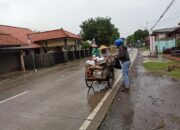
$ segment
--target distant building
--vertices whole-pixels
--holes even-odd
[[[69,50],[73,50],[80,49],[81,39],[82,38],[78,35],[76,35],[67,31],[62,29],[57,29],[59,30],[53,30],[42,32],[33,33],[29,35],[28,35],[31,41],[40,45],[45,49],[44,52],[59,52]]]
[[[24,60],[23,56],[24,56],[26,51],[29,52],[30,50],[34,50],[33,51],[42,47],[42,46],[39,45],[30,41],[27,35],[33,33],[33,31],[29,29],[20,27],[9,26],[5,25],[0,25],[0,62],[1,60],[0,69],[0,73],[4,73],[6,72],[18,70],[22,70],[25,71]]]
[[[152,36],[154,36],[155,43],[154,44],[154,48],[157,48],[158,52],[162,53],[164,49],[166,49],[171,48],[176,46],[176,34],[177,36],[176,29],[177,31],[178,27],[171,27],[173,28],[168,28],[156,30],[153,31]]]

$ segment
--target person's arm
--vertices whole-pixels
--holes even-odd
[[[100,56],[100,51],[101,50],[97,49],[98,56]]]

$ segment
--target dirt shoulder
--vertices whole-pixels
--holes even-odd
[[[100,127],[99,130],[156,130],[180,130],[180,100],[179,102],[180,97],[179,92],[180,94],[180,80],[178,79],[174,80],[174,78],[170,78],[166,76],[160,75],[155,74],[148,71],[143,67],[143,56],[139,54],[135,63],[132,68],[130,72],[131,84],[131,91],[128,93],[123,93],[119,91],[116,96],[112,104],[110,109]]]

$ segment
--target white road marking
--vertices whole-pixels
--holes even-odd
[[[11,100],[15,98],[23,95],[29,92],[30,91],[27,91],[23,92],[19,94],[9,98],[4,100],[0,101],[0,105],[1,104],[7,101]]]
[[[79,130],[86,130],[87,128],[90,124],[93,119],[102,106],[104,102],[105,100],[106,102],[106,100],[109,96],[111,93],[111,91],[114,89],[110,89],[105,95],[102,100],[101,100],[93,111],[92,113],[91,111],[91,113],[87,118],[83,124],[80,128]],[[120,74],[120,75],[113,85],[114,88],[120,80],[122,76],[122,74]]]

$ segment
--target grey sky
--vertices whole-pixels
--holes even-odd
[[[141,27],[146,26],[146,21],[149,21],[149,26],[151,26],[159,17],[171,1],[172,0],[0,0],[0,24],[10,25],[23,27],[27,27],[33,30],[41,31],[53,29],[57,29],[62,27],[67,30],[75,33],[79,33],[80,29],[79,25],[85,20],[92,17],[94,18],[100,16],[104,17],[108,16],[112,18],[112,23],[118,28],[120,33],[122,37],[124,37],[132,33],[137,29]],[[176,0],[175,4],[172,7],[167,13],[160,23],[158,24],[156,28],[161,28],[177,26],[178,22],[180,22],[180,0]]]

